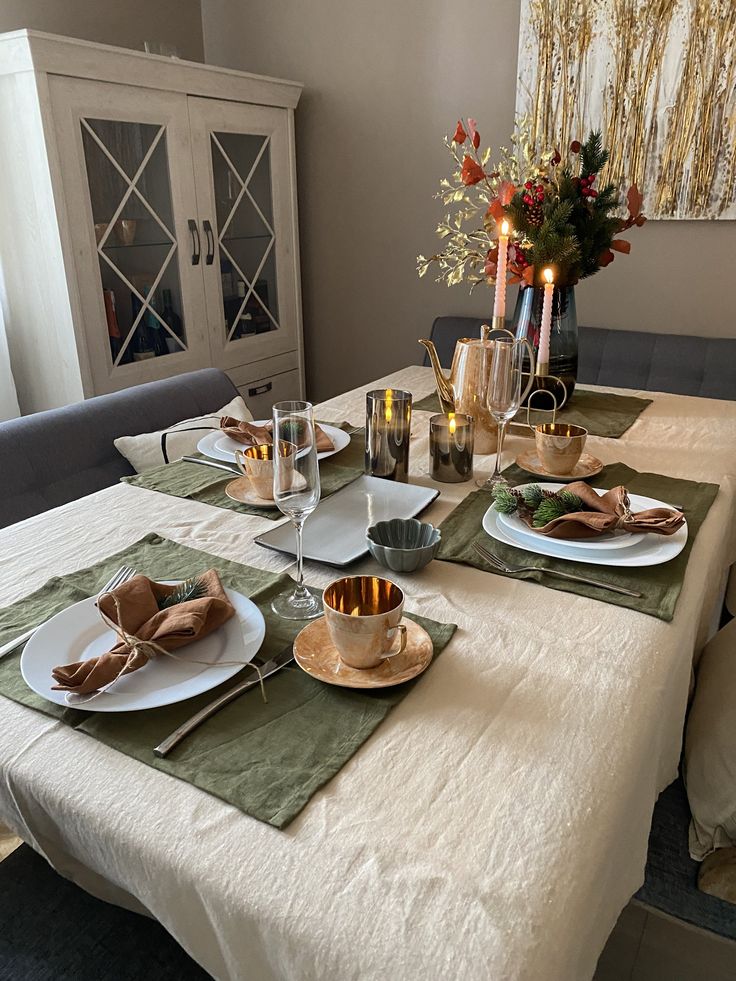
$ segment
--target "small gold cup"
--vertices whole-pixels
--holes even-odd
[[[267,500],[273,500],[274,496],[273,489],[273,464],[275,448],[273,444],[259,444],[235,452],[236,463],[241,470],[249,479],[255,493],[260,497]],[[288,458],[286,466],[293,470],[296,447],[290,443],[281,440],[278,452],[281,457]]]
[[[572,473],[582,454],[587,438],[588,432],[585,428],[575,425],[556,422],[539,424],[531,428],[534,433],[537,453],[544,468],[552,475],[568,475]]]
[[[407,627],[401,622],[405,599],[403,590],[390,580],[373,576],[351,576],[334,581],[324,590],[323,599],[325,617],[330,637],[341,659],[351,667],[362,669],[375,667],[387,658],[399,655],[406,649]],[[398,650],[391,650],[398,633],[400,639]]]

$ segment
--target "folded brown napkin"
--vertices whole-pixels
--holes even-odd
[[[224,415],[220,420],[220,427],[229,437],[242,444],[248,446],[267,444],[271,444],[273,440],[272,424],[268,423],[264,426],[259,426]],[[334,445],[332,441],[317,423],[315,424],[316,444],[317,452],[328,452],[334,450]],[[299,440],[299,434],[297,430],[290,441],[298,446],[303,445],[303,440]]]
[[[202,638],[220,627],[235,613],[216,572],[212,569],[197,576],[197,597],[161,609],[161,602],[175,592],[177,587],[155,582],[142,575],[136,576],[111,593],[102,594],[97,604],[103,618],[120,628],[122,638],[109,652],[97,657],[56,667],[52,671],[54,689],[86,694],[96,691],[121,676],[139,669],[159,653],[175,650]]]
[[[630,532],[645,532],[669,536],[675,533],[685,521],[685,517],[681,512],[665,508],[654,508],[636,513],[631,513],[628,492],[624,486],[617,486],[600,496],[586,482],[578,481],[567,485],[567,490],[581,499],[586,510],[563,515],[534,530],[548,537],[560,539],[572,539],[591,538],[622,528]],[[532,517],[524,517],[525,522],[532,527]]]

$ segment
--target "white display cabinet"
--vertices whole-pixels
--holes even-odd
[[[267,414],[276,399],[304,397],[293,113],[302,88],[298,84],[30,31],[0,35],[0,259],[4,281],[4,311],[11,356],[23,412],[36,411],[209,365],[228,372],[256,415]]]

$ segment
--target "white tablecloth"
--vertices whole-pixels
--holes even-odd
[[[354,757],[285,831],[277,831],[184,783],[159,773],[27,708],[0,698],[0,819],[43,853],[59,870],[99,895],[151,911],[198,961],[218,979],[466,979],[588,980],[619,912],[642,881],[651,811],[658,792],[675,776],[693,657],[706,638],[727,567],[734,560],[736,404],[658,394],[654,402],[621,440],[590,439],[588,448],[609,463],[721,483],[720,493],[696,541],[675,618],[671,624],[608,604],[435,561],[420,575],[394,577],[408,590],[408,609],[461,627],[441,658]],[[287,568],[287,558],[254,545],[252,537],[272,523],[121,484],[0,532],[0,604],[9,604],[57,574],[83,567],[152,531],[226,557],[273,569]],[[324,404],[319,418],[362,422],[363,388]],[[428,369],[410,367],[376,384],[407,388],[419,399],[434,388]],[[428,482],[427,416],[415,413],[412,479]],[[437,523],[473,486],[447,484],[427,517]],[[335,575],[313,564],[306,569],[309,581],[323,586]],[[529,443],[513,437],[507,441],[508,458]],[[369,558],[356,568],[376,570]]]

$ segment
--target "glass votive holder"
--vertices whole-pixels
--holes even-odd
[[[366,399],[365,462],[365,472],[370,475],[403,482],[408,482],[409,455],[411,427],[412,393],[394,389],[382,389],[367,392]]]
[[[474,422],[470,415],[452,413],[448,415],[441,414],[433,415],[430,419],[429,444],[430,452],[431,478],[441,482],[462,482],[470,480],[473,475]]]

